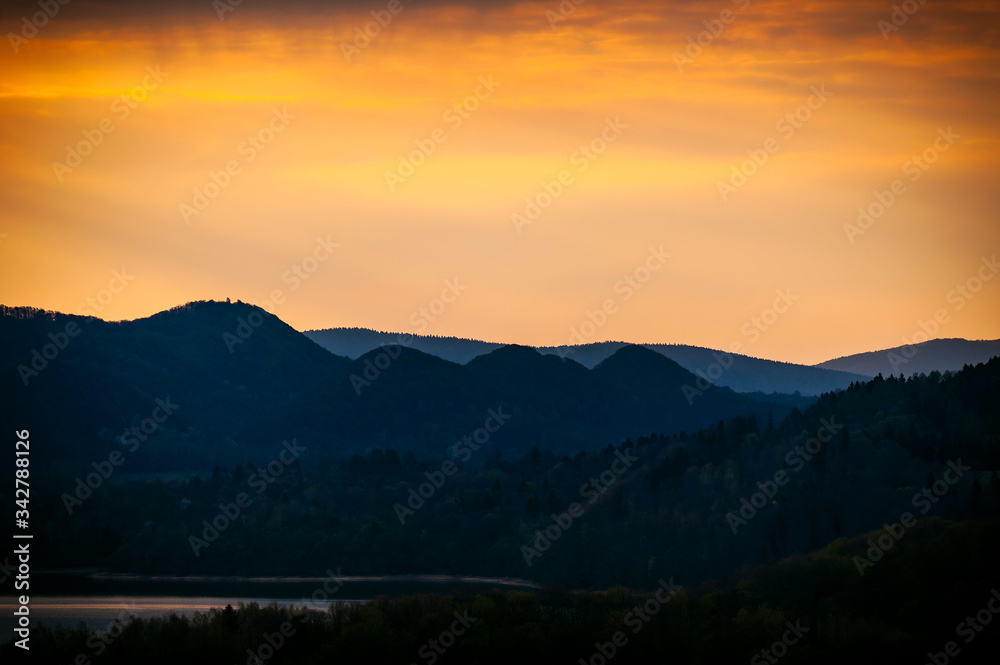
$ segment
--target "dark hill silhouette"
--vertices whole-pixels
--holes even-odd
[[[491,408],[513,417],[489,441],[506,455],[518,455],[532,445],[565,455],[585,448],[613,443],[647,431],[670,432],[695,429],[717,422],[721,414],[766,416],[769,411],[784,415],[792,406],[758,401],[712,386],[689,404],[681,387],[696,384],[696,377],[660,354],[638,347],[625,347],[602,367],[589,370],[573,361],[566,361],[517,345],[502,347],[461,366],[411,348],[392,345],[371,351],[351,364],[345,374],[328,377],[314,393],[304,394],[287,417],[306,438],[329,441],[335,432],[336,450],[358,450],[379,446],[439,455],[464,436],[481,427]]]
[[[563,439],[575,424],[569,417],[553,420],[527,402],[502,431],[532,417],[541,429],[520,431],[511,444],[521,452],[500,457],[487,450],[457,470],[426,505],[402,522],[394,505],[429,480],[427,472],[442,468],[451,451],[415,457],[393,448],[335,457],[330,465],[307,463],[285,474],[247,510],[244,520],[196,558],[187,539],[218,513],[220,500],[246,490],[248,469],[231,465],[207,478],[166,482],[111,482],[71,516],[52,498],[72,484],[72,477],[48,478],[50,458],[32,468],[32,487],[41,496],[31,516],[45,526],[47,547],[37,554],[40,568],[106,566],[121,572],[232,575],[313,575],[332,559],[357,574],[410,574],[430,570],[447,574],[526,577],[538,583],[605,588],[613,584],[648,585],[650,571],[694,580],[729,574],[745,579],[740,566],[817,551],[831,542],[834,550],[867,557],[872,529],[884,534],[909,510],[918,522],[1000,516],[1000,450],[997,446],[1000,358],[951,374],[876,379],[822,397],[812,405],[775,422],[739,416],[682,435],[641,434],[615,446],[595,445],[569,459],[531,442]],[[582,521],[561,534],[558,543],[527,568],[521,547],[572,502],[587,502],[595,481],[610,469],[621,477],[588,507]],[[648,362],[660,362],[652,351],[626,347],[592,377],[600,384],[603,371],[655,393],[663,368],[652,367],[648,377],[632,376]],[[889,579],[896,585],[927,576],[898,569],[900,554],[913,542],[908,528],[902,541],[862,581],[855,561],[846,561],[845,577],[866,588],[870,580]],[[977,542],[952,542],[954,553],[987,552]],[[418,411],[408,401],[396,405],[395,419]],[[622,474],[612,466],[624,454],[636,462]],[[300,437],[312,456],[324,443]],[[463,382],[466,368],[452,364],[455,382]],[[411,361],[444,362],[414,351]],[[780,470],[789,482],[767,487]],[[636,395],[626,393],[611,398],[634,404]],[[462,425],[457,419],[439,422],[448,427]],[[981,593],[984,578],[971,576]],[[33,438],[33,453],[46,444]],[[184,498],[192,505],[178,511]]]
[[[672,360],[648,348],[635,345],[630,345],[620,348],[594,368],[595,373],[608,379],[625,382],[633,389],[651,389],[656,385],[663,383],[675,384],[693,381],[691,373]],[[644,385],[634,383],[639,378]]]
[[[701,347],[676,344],[651,344],[647,346],[667,356],[693,372],[700,370],[704,373],[715,364],[733,362],[714,383],[740,392],[791,393],[799,392],[803,395],[817,395],[847,387],[852,382],[864,380],[863,376],[833,369],[819,368],[737,354],[728,354]]]
[[[692,411],[707,420],[713,412],[727,412],[766,417],[767,411],[761,404],[725,388],[709,386],[698,394],[690,393],[690,401],[682,389],[686,385],[690,391],[698,387],[697,377],[672,360],[649,348],[633,345],[620,348],[593,369],[593,374],[610,388],[609,392],[617,396],[614,411],[637,425],[640,430],[657,431],[668,431],[690,427],[691,420],[685,416]]]
[[[91,461],[106,459],[111,450],[123,448],[119,435],[152,415],[159,398],[179,406],[159,427],[159,431],[130,454],[130,469],[134,471],[192,466],[203,468],[209,461],[250,451],[280,447],[281,439],[295,435],[282,424],[285,410],[299,394],[310,391],[323,376],[344,372],[350,360],[330,354],[276,317],[246,303],[193,302],[143,319],[119,322],[54,313],[21,318],[11,315],[0,316],[0,396],[8,406],[4,412],[37,424],[32,434],[45,443],[46,456]],[[79,333],[24,386],[17,366],[31,366],[33,349],[41,349],[70,324],[78,325]],[[231,343],[231,353],[224,334],[243,343]]]
[[[885,376],[902,374],[907,377],[917,373],[957,371],[966,365],[974,365],[1000,355],[1000,340],[968,340],[956,338],[936,339],[907,347],[904,346],[847,356],[819,363],[816,367],[856,373],[871,377],[881,374]]]
[[[304,331],[305,335],[333,353],[351,358],[357,358],[371,350],[385,345],[400,344],[460,364],[465,364],[475,357],[505,346],[501,344],[448,336],[414,335],[377,331],[365,328],[336,328],[332,329]]]
[[[713,383],[741,392],[775,393],[813,395],[845,388],[850,384],[871,377],[820,367],[812,367],[727,353],[724,361],[731,364]],[[468,363],[477,356],[488,353],[503,346],[495,343],[449,337],[411,336],[361,329],[342,328],[310,331],[303,334],[335,354],[355,357],[380,345],[394,343],[402,339],[411,347],[460,364]],[[673,344],[643,344],[649,348],[675,361],[690,372],[706,372],[724,356],[721,352],[703,347]],[[629,343],[612,341],[565,347],[536,347],[540,353],[571,359],[587,368],[593,368]]]
[[[514,416],[489,442],[498,449],[516,453],[538,444],[563,455],[653,431],[692,430],[736,415],[782,416],[791,406],[756,402],[713,387],[689,405],[681,388],[696,383],[696,377],[663,356],[637,347],[625,348],[596,370],[524,347],[503,347],[462,366],[399,344],[374,350],[353,361],[331,354],[269,313],[244,303],[194,302],[141,320],[110,323],[97,319],[55,314],[21,317],[9,312],[0,319],[3,341],[0,394],[13,413],[40,424],[36,433],[67,471],[79,473],[122,446],[121,434],[153,413],[157,399],[169,399],[179,407],[128,459],[130,472],[209,469],[218,464],[265,463],[280,451],[282,441],[297,438],[316,460],[378,447],[439,454],[461,437],[482,426],[489,409],[503,409]],[[82,331],[25,388],[16,369],[71,321]]]
[[[474,359],[465,366],[476,384],[490,386],[490,393],[495,402],[510,405],[511,413],[517,415],[504,428],[503,435],[516,440],[529,441],[540,448],[571,451],[575,442],[583,441],[595,434],[601,437],[613,436],[603,424],[611,419],[608,393],[587,369],[574,361],[562,362],[559,358],[542,355],[530,347],[510,345],[495,350]]]
[[[566,399],[585,399],[585,394],[593,392],[595,386],[590,372],[577,362],[564,362],[552,356],[544,356],[531,347],[509,345],[479,356],[465,366],[476,379],[493,385],[499,395],[515,403],[527,397],[543,403],[548,402],[553,408]]]
[[[488,401],[480,387],[471,383],[464,367],[414,349],[393,345],[372,350],[348,365],[344,370],[323,377],[314,391],[299,396],[286,417],[287,427],[300,433],[301,438],[322,442],[328,453],[355,452],[376,446],[418,451],[443,450],[442,442],[461,435],[464,430],[480,426],[483,416],[478,405]]]

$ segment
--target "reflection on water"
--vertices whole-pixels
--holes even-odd
[[[307,606],[314,609],[324,610],[330,603],[299,598],[186,596],[30,596],[31,624],[38,625],[76,627],[82,620],[92,629],[106,631],[116,619],[125,620],[132,616],[147,618],[167,616],[171,613],[191,617],[196,612],[206,612],[210,609],[223,607],[227,604],[239,605],[254,602],[264,606],[276,601],[280,605]],[[0,597],[0,641],[6,641],[12,633],[14,626],[13,613],[18,607],[13,597]],[[342,601],[356,602],[360,599],[337,598]]]
[[[212,608],[251,603],[303,606],[324,610],[334,601],[356,602],[382,595],[393,597],[423,593],[447,593],[457,588],[474,591],[500,587],[524,588],[537,586],[526,581],[477,577],[459,578],[431,575],[342,577],[331,572],[326,578],[254,578],[36,574],[31,577],[30,616],[32,625],[76,627],[82,620],[92,629],[106,632],[116,619],[126,620],[131,616],[147,618],[167,616],[171,613],[191,617],[196,612],[206,612]],[[15,626],[14,610],[19,607],[14,596],[0,596],[0,642],[8,641]]]

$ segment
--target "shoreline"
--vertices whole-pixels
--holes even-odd
[[[109,581],[210,583],[247,583],[251,584],[320,583],[330,579],[329,575],[323,577],[309,576],[288,576],[268,575],[248,576],[216,575],[185,575],[106,572],[93,568],[84,569],[61,569],[39,570],[36,574],[57,576],[62,575],[83,577],[94,580]],[[500,585],[498,586],[542,589],[542,584],[523,579],[437,574],[369,575],[338,575],[334,578],[344,584],[355,583],[446,583]]]

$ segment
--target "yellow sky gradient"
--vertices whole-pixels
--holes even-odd
[[[387,2],[271,5],[248,0],[220,21],[210,2],[186,3],[163,12],[66,5],[26,43],[0,45],[0,235],[0,302],[77,313],[123,269],[134,278],[99,311],[102,318],[130,320],[198,298],[265,302],[279,288],[285,300],[270,310],[297,329],[352,326],[416,333],[411,316],[439,296],[449,278],[468,288],[421,332],[536,345],[560,345],[609,298],[619,306],[587,341],[613,339],[726,347],[739,340],[749,355],[805,363],[900,344],[943,307],[950,315],[937,337],[1000,338],[1000,279],[986,279],[971,297],[948,295],[1000,249],[1000,13],[995,2],[927,2],[885,39],[876,22],[891,19],[892,5],[868,2],[695,2],[580,4],[553,28],[545,12],[560,13],[560,3],[407,3],[368,45],[346,59],[342,48]],[[906,189],[868,229],[850,239],[844,229],[898,178]],[[778,147],[746,182],[723,201],[718,185],[771,138]],[[181,209],[232,161],[239,170],[204,210],[186,219]],[[511,220],[565,170],[572,179],[529,226]],[[754,340],[744,326],[774,304],[776,289],[789,289],[798,299]],[[675,57],[727,8],[734,19],[680,70]],[[672,256],[626,299],[620,282],[660,246]],[[304,282],[282,276],[312,255],[319,236],[340,245]],[[416,140],[436,146],[413,173],[390,189],[385,174],[416,149]],[[54,168],[88,131],[101,141],[72,171]],[[819,87],[832,94],[795,127],[776,123],[799,109]],[[591,160],[579,151],[603,133],[615,139]],[[3,17],[2,32],[20,31],[27,6]],[[912,158],[929,149],[934,161],[914,179]],[[464,118],[449,109],[478,91],[481,97]],[[254,148],[247,138],[276,129],[272,141]],[[934,142],[949,126],[957,137],[935,151]],[[121,101],[145,81],[142,101]]]

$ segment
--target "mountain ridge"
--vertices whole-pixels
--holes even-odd
[[[404,345],[381,347],[353,360],[329,352],[273,315],[242,302],[197,301],[136,321],[114,322],[38,310],[4,309],[0,321],[0,396],[10,408],[4,413],[34,423],[33,435],[49,444],[57,463],[78,470],[122,447],[122,432],[150,420],[159,399],[178,405],[175,414],[149,427],[150,433],[127,459],[132,473],[192,470],[272,459],[282,442],[298,439],[315,459],[390,447],[418,454],[438,453],[482,425],[490,409],[501,409],[515,417],[489,439],[494,452],[516,454],[535,444],[565,454],[651,432],[691,431],[734,416],[780,417],[792,410],[790,404],[744,395],[703,383],[694,399],[684,389],[699,383],[699,378],[656,352],[638,346],[621,349],[602,368],[594,369],[526,347],[505,345],[463,366]],[[23,382],[20,371],[35,360],[39,349],[48,354],[34,376]],[[63,332],[71,323],[80,329],[71,339]],[[48,340],[66,342],[59,350]]]
[[[962,338],[937,338],[920,343],[855,354],[825,361],[813,366],[859,373],[871,377],[881,374],[885,375],[902,373],[906,376],[918,373],[957,371],[966,365],[974,365],[1000,354],[1000,340],[969,340]]]
[[[847,388],[851,383],[867,380],[877,375],[927,373],[931,371],[957,371],[965,365],[983,362],[1000,353],[1000,340],[966,340],[959,337],[932,340],[908,347],[900,347],[857,353],[810,365],[767,359],[686,344],[634,343],[619,341],[594,342],[572,346],[547,346],[531,347],[543,354],[574,360],[587,368],[593,368],[620,348],[631,345],[649,348],[676,362],[689,371],[708,378],[715,384],[742,393],[819,395],[832,390]],[[306,336],[333,353],[350,356],[359,349],[369,350],[381,345],[398,343],[404,339],[407,345],[461,364],[466,364],[478,356],[504,346],[500,343],[448,336],[430,336],[378,331],[364,328],[328,328],[302,331]],[[942,353],[937,350],[949,345],[962,347]]]
[[[707,376],[717,385],[745,393],[778,393],[816,396],[828,391],[845,388],[854,382],[871,378],[864,375],[727,353],[709,348],[678,344],[634,344],[648,348],[676,362],[689,371]],[[461,364],[466,364],[478,356],[504,346],[498,343],[451,337],[429,337],[353,328],[349,329],[306,330],[302,333],[333,353],[350,356],[360,350],[405,341],[407,345]],[[606,341],[568,347],[533,347],[541,353],[574,360],[587,368],[593,368],[620,348],[633,344],[623,341]]]

